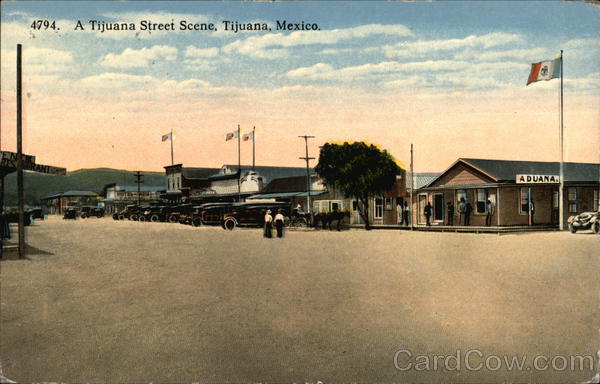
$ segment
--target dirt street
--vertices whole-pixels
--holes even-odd
[[[238,229],[230,232],[214,227],[194,228],[177,224],[117,222],[108,218],[70,221],[52,217],[28,229],[28,242],[33,249],[27,260],[3,260],[0,264],[0,359],[3,376],[15,381],[110,382],[318,382],[465,382],[511,382],[582,383],[596,375],[599,344],[600,236],[583,233],[541,233],[500,235],[408,232],[389,230],[331,232],[325,231],[288,232],[284,239],[264,239],[259,229]],[[581,355],[594,355],[593,368],[584,361],[584,369],[562,368],[564,362]],[[505,356],[526,357],[524,368],[509,370],[501,359]],[[532,365],[537,355],[538,369]]]

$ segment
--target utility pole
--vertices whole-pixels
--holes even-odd
[[[306,161],[307,179],[307,211],[309,215],[311,224],[312,223],[311,204],[311,181],[309,161],[316,158],[312,157],[309,157],[308,148],[308,138],[314,138],[315,136],[304,135],[297,137],[305,139],[305,157],[301,157],[298,159],[302,159]]]
[[[238,187],[238,202],[241,202],[241,187],[240,178],[242,177],[241,168],[241,145],[240,147],[241,139],[241,129],[239,123],[238,126],[237,130],[238,148],[238,175],[237,179]]]
[[[17,77],[16,81],[17,103],[17,178],[18,200],[18,247],[19,259],[25,258],[24,208],[24,193],[23,170],[22,136],[22,48],[21,44],[17,44]]]
[[[141,205],[140,196],[141,184],[144,183],[143,177],[145,176],[140,172],[142,171],[135,171],[134,176],[136,177],[137,191],[137,205],[138,207]]]
[[[409,210],[411,230],[414,230],[413,214],[414,204],[413,200],[414,184],[414,178],[413,157],[413,145],[411,142],[410,157],[410,206]]]

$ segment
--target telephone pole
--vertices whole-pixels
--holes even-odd
[[[141,203],[140,198],[140,196],[141,184],[144,183],[143,177],[144,177],[143,173],[140,171],[135,171],[134,175],[136,178],[135,182],[137,185],[137,206],[139,207]]]
[[[305,139],[305,157],[301,157],[298,159],[302,159],[306,161],[307,179],[307,211],[311,220],[310,221],[312,224],[311,203],[311,181],[309,161],[315,159],[314,157],[309,157],[308,148],[308,138],[315,138],[315,136],[303,135],[297,137]]]
[[[17,81],[16,85],[17,99],[17,130],[16,134],[17,138],[17,179],[18,201],[18,248],[19,258],[21,259],[25,257],[25,239],[24,216],[24,190],[23,167],[22,138],[22,48],[21,44],[17,44]]]

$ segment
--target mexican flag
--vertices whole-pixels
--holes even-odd
[[[560,77],[561,63],[560,57],[553,60],[540,62],[532,64],[531,71],[528,79],[527,86],[531,83],[543,80],[549,80]]]

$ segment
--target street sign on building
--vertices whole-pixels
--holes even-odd
[[[558,184],[560,181],[560,177],[557,175],[548,175],[526,174],[516,174],[516,183],[519,184]]]

